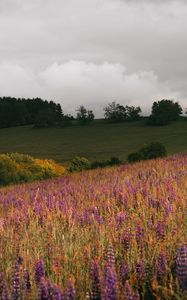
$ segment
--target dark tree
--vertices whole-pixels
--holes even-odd
[[[44,121],[44,115],[47,117],[49,114],[49,110],[55,117],[55,123],[59,123],[61,121],[63,114],[61,106],[52,101],[48,102],[38,98],[31,99],[7,97],[2,97],[0,100],[0,128],[7,127],[26,125],[35,124],[38,120],[38,116],[41,112]]]
[[[84,106],[80,106],[76,111],[77,111],[77,115],[76,118],[79,124],[87,124],[91,123],[94,119],[94,116],[93,111],[89,110],[87,110]]]
[[[35,128],[50,127],[57,125],[57,117],[54,111],[50,108],[46,108],[46,109],[39,111],[37,115],[35,120],[35,124],[34,126]]]
[[[152,113],[149,118],[148,123],[150,125],[163,126],[168,124],[172,121],[177,121],[182,113],[182,109],[178,102],[173,102],[172,100],[168,100],[164,99],[163,100],[156,102],[153,103],[152,109]]]
[[[127,119],[130,121],[135,121],[140,119],[141,108],[138,106],[139,107],[130,106],[126,106],[127,115]]]
[[[138,120],[140,117],[141,108],[140,107],[128,106],[124,106],[119,104],[114,101],[114,102],[108,104],[104,109],[105,114],[104,112],[105,119],[106,119],[111,122],[116,122],[133,121]]]
[[[127,120],[127,113],[126,109],[123,105],[117,104],[114,100],[113,102],[108,104],[104,109],[104,113],[105,119],[111,122],[123,122],[123,121]]]

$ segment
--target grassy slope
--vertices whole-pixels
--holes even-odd
[[[145,143],[153,141],[160,141],[166,146],[169,155],[170,154],[187,151],[187,121],[182,120],[165,127],[151,127],[145,126],[143,121],[132,123],[110,124],[97,121],[89,126],[76,126],[63,128],[33,129],[29,126],[4,129],[0,129],[0,153],[9,152],[14,152],[27,153],[35,157],[50,158],[60,162],[64,162],[69,160],[78,155],[84,156],[92,160],[108,158],[112,156],[117,156],[124,160],[129,152],[135,151]]]

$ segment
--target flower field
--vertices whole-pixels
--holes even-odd
[[[165,159],[142,162],[136,164],[72,174],[57,179],[31,184],[26,184],[0,189],[0,299],[6,300],[11,299],[68,299],[92,299],[96,300],[103,299],[109,300],[124,299],[185,299],[187,286],[186,278],[187,272],[186,219],[187,181],[187,156],[182,155]]]

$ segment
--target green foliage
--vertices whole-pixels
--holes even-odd
[[[59,120],[55,112],[50,107],[39,112],[38,113],[36,117],[34,127],[36,128],[47,127],[51,127],[57,125]]]
[[[117,157],[111,157],[109,160],[95,161],[91,163],[91,169],[102,168],[109,166],[112,166],[122,164],[122,161]]]
[[[146,145],[141,148],[140,149],[139,151],[132,153],[129,154],[127,158],[128,162],[130,162],[130,163],[142,160],[152,159],[160,157],[165,157],[167,154],[167,152],[163,144],[162,144],[158,142],[153,142],[151,143]]]
[[[0,128],[7,127],[19,126],[32,124],[36,124],[36,126],[41,127],[46,126],[46,119],[47,121],[47,126],[50,126],[51,118],[52,113],[50,113],[49,117],[49,111],[52,112],[55,117],[55,122],[59,122],[63,115],[62,109],[60,105],[52,101],[48,102],[38,98],[31,99],[7,97],[0,97]],[[41,121],[40,118],[38,118],[41,117]]]
[[[141,108],[138,106],[139,107],[129,106],[124,107],[126,108],[127,114],[127,120],[130,121],[135,121],[140,119]]]
[[[138,120],[140,117],[141,108],[139,107],[129,106],[125,106],[118,104],[114,101],[114,102],[108,104],[104,109],[105,114],[104,112],[105,119],[111,122],[116,122],[133,121]]]
[[[63,167],[56,165],[53,161],[43,160],[38,160],[28,155],[16,153],[12,153],[8,154],[0,154],[0,185],[2,186],[10,184],[14,184],[18,183],[29,182],[36,180],[40,180],[52,178],[56,177],[64,173],[65,169]]]
[[[17,153],[17,152],[15,153],[8,153],[7,156],[8,156],[14,161],[19,164],[23,164],[32,165],[34,162],[34,158],[32,156],[25,154]]]
[[[127,118],[127,113],[125,107],[123,105],[117,104],[114,100],[113,102],[108,104],[104,109],[104,113],[105,119],[106,119],[111,122],[122,122],[126,120]]]
[[[76,156],[71,162],[69,169],[70,172],[79,171],[86,170],[84,169],[89,169],[91,165],[91,164],[87,158],[83,157]]]
[[[127,159],[129,163],[131,163],[143,160],[144,159],[141,152],[139,151],[137,152],[133,152],[128,155]]]
[[[87,110],[84,106],[80,106],[77,110],[77,114],[76,118],[79,124],[83,124],[82,125],[91,123],[94,119],[94,116],[93,111],[89,110]]]
[[[62,127],[71,126],[73,122],[74,118],[74,117],[68,114],[64,115],[63,115],[61,119],[61,121],[59,125]]]
[[[1,186],[11,184],[9,183],[14,183],[14,184],[19,182],[19,176],[17,172],[17,166],[16,162],[11,159],[8,155],[3,154],[1,155],[0,156],[0,184]]]
[[[180,105],[176,102],[175,103],[171,100],[169,100],[163,99],[163,100],[156,102],[153,103],[152,109],[152,113],[149,118],[148,121],[148,125],[163,126],[168,124],[172,121],[176,121],[180,116],[182,113],[182,109]]]

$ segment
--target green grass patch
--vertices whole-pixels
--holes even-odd
[[[160,127],[150,127],[145,125],[145,120],[129,123],[110,124],[102,121],[96,120],[92,124],[85,126],[75,126],[60,128],[54,128],[34,129],[30,126],[26,126],[2,129],[0,131],[0,153],[13,152],[25,153],[37,158],[44,158],[53,159],[58,162],[68,162],[76,156],[82,156],[87,158],[92,161],[97,160],[108,159],[113,156],[117,156],[122,160],[126,159],[128,154],[137,150],[145,144],[155,141],[160,142],[166,147],[168,155],[187,151],[187,121],[184,119],[166,126]]]

